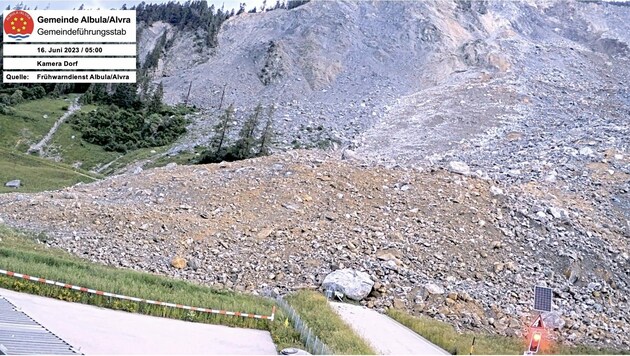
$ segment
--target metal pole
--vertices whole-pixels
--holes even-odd
[[[222,91],[222,95],[220,101],[219,110],[221,110],[224,99],[225,91],[227,84],[225,84]]]
[[[188,104],[190,94],[192,85],[193,82],[191,80],[189,87],[185,103],[185,106],[189,105]]]

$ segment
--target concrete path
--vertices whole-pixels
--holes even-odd
[[[277,355],[277,351],[268,331],[234,328],[154,317],[106,309],[82,304],[72,303],[0,289],[0,294],[29,316],[81,352],[87,355],[100,354],[258,354]]]
[[[334,310],[361,336],[372,345],[372,346],[380,355],[389,355],[393,354],[402,355],[449,355],[449,353],[428,341],[406,327],[385,315],[379,313],[373,310],[360,306],[342,303],[330,303]]]

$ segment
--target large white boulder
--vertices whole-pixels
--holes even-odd
[[[21,181],[19,180],[14,180],[7,182],[5,185],[5,187],[14,188],[20,188],[21,184]]]
[[[322,286],[326,290],[331,290],[341,292],[347,297],[356,301],[359,301],[367,297],[371,291],[374,283],[367,273],[358,271],[351,269],[339,269],[327,275],[324,280]]]
[[[460,161],[451,161],[449,164],[449,168],[452,172],[463,175],[468,176],[471,174],[471,170],[469,166],[465,163]]]

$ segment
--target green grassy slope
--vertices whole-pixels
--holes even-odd
[[[26,152],[30,145],[39,141],[46,135],[56,120],[67,110],[64,109],[71,104],[72,96],[65,99],[58,99],[46,98],[29,101],[14,106],[15,114],[11,115],[0,115],[0,147],[12,149],[22,152]]]
[[[35,192],[60,189],[81,182],[88,183],[99,179],[99,176],[78,170],[66,165],[18,152],[13,151],[0,147],[0,193],[15,192]],[[8,188],[4,187],[6,182],[15,179],[20,179],[22,186],[18,189]]]

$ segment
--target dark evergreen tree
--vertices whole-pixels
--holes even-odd
[[[267,115],[267,119],[261,135],[258,153],[259,156],[264,155],[268,155],[270,151],[270,147],[272,143],[274,135],[273,121],[274,107],[275,106],[271,105],[268,110]]]
[[[256,142],[254,134],[259,124],[260,118],[262,116],[263,106],[259,103],[254,110],[254,111],[245,121],[239,133],[239,137],[232,150],[232,151],[236,159],[244,159],[252,157],[252,149]]]
[[[245,12],[246,3],[242,3],[241,2],[240,7],[237,13],[235,14],[238,15],[239,15]]]
[[[233,104],[229,104],[231,105],[228,107],[220,118],[219,122],[215,128],[215,137],[216,147],[215,156],[220,157],[222,154],[223,145],[228,134],[232,127],[232,123],[234,115],[234,109]]]
[[[112,103],[117,106],[121,108],[127,109],[135,107],[137,102],[136,85],[129,83],[122,83],[117,85],[112,98]]]
[[[163,86],[164,85],[160,82],[153,95],[150,102],[149,101],[148,107],[147,109],[148,113],[160,113],[162,108]]]

